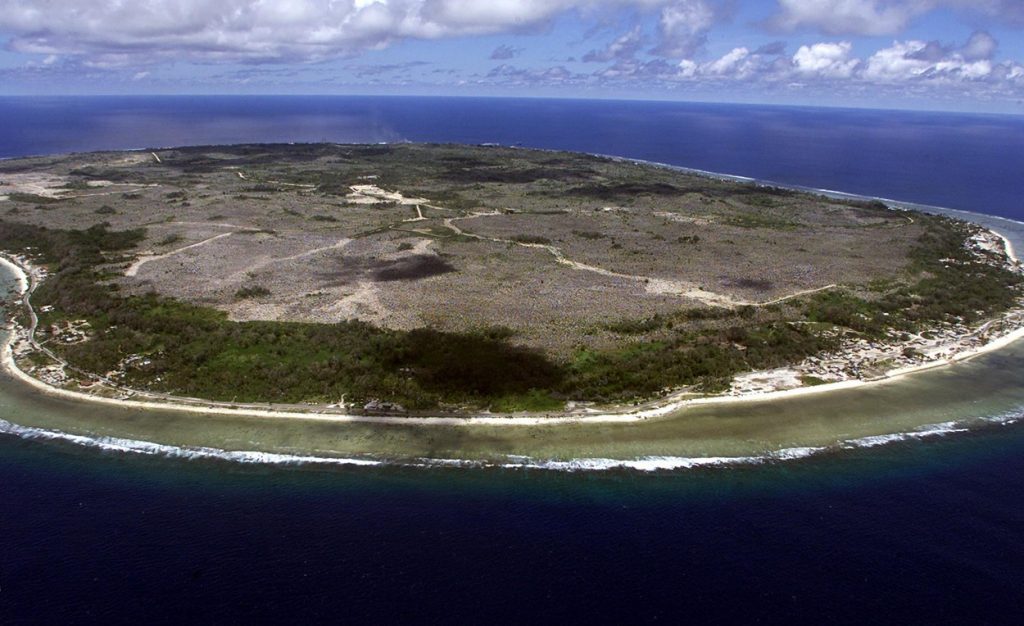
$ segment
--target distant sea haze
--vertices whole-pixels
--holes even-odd
[[[806,187],[834,190],[1024,219],[1024,117],[988,115],[665,102],[399,97],[275,97],[265,96],[183,97],[0,97],[0,158],[95,150],[254,142],[418,142],[495,143],[616,155]]]

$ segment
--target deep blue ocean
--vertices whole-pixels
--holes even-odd
[[[94,98],[0,98],[0,157],[96,150],[252,142],[427,142],[494,143],[615,155],[790,184],[841,191],[1012,217],[1024,216],[1024,116],[1011,116],[684,103],[565,100],[379,97],[98,97]]]
[[[1024,610],[1024,426],[996,426],[969,434],[910,441],[795,461],[658,473],[446,468],[267,466],[117,454],[57,441],[33,441],[0,434],[0,624],[317,622],[506,623],[556,622],[619,623],[1019,623]],[[0,157],[87,150],[264,141],[421,141],[519,144],[618,155],[808,187],[830,189],[1024,219],[1024,117],[675,103],[417,98],[0,98]]]

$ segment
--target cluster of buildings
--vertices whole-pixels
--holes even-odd
[[[808,385],[853,380],[870,380],[884,377],[891,372],[951,361],[960,355],[976,350],[996,339],[1024,327],[1024,300],[1019,307],[1001,318],[986,323],[974,329],[962,324],[951,324],[934,328],[919,334],[887,341],[858,338],[847,338],[839,350],[810,357],[795,366],[768,371],[747,373],[736,377],[728,393],[735,396],[784,390]]]
[[[88,320],[70,320],[51,324],[47,329],[47,333],[52,340],[67,345],[81,343],[89,340],[91,333],[91,328]],[[44,313],[46,309],[53,307],[43,307],[39,310]]]

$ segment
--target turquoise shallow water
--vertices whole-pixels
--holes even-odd
[[[464,432],[307,426],[101,409],[41,397],[6,379],[0,380],[0,508],[0,623],[312,621],[509,622],[545,620],[631,623],[677,621],[1015,623],[1024,606],[1024,427],[1013,421],[1024,404],[1024,346],[1017,345],[977,360],[859,393],[695,412],[686,419],[618,428]],[[797,184],[1019,216],[1024,141],[1019,118],[660,104],[487,101],[324,99],[142,100],[1,101],[0,154],[245,140],[421,140],[494,141],[622,155]],[[451,458],[454,450],[493,460],[520,453],[542,460],[635,459],[653,454],[689,459],[808,446],[827,448],[808,456],[647,472],[617,466],[600,471],[392,464],[361,466],[301,462],[307,455]],[[274,463],[226,460],[220,450],[272,452]]]
[[[62,440],[102,450],[188,459],[221,459],[262,464],[373,465],[382,463],[409,466],[521,466],[567,471],[600,470],[621,467],[642,471],[684,470],[709,465],[754,465],[773,460],[802,458],[904,440],[948,435],[991,424],[1017,421],[1024,406],[1024,342],[963,362],[876,385],[785,399],[689,407],[669,417],[624,424],[561,424],[530,426],[442,426],[351,424],[114,408],[45,396],[15,380],[0,378],[0,432],[35,440]],[[1001,232],[1019,249],[1024,249],[1024,224],[1012,220],[943,209],[928,209],[971,219]],[[7,286],[13,285],[13,277],[2,270]]]

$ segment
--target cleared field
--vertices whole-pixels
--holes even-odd
[[[690,175],[666,169],[582,155],[490,147],[398,145],[392,146],[317,145],[196,148],[158,151],[159,162],[147,153],[103,153],[0,163],[1,190],[10,197],[6,218],[56,228],[82,228],[105,222],[112,229],[147,228],[137,259],[117,280],[127,293],[155,292],[227,311],[232,319],[325,322],[358,319],[398,330],[427,326],[458,332],[502,324],[519,332],[516,341],[564,355],[576,347],[606,345],[609,339],[593,329],[601,324],[688,308],[765,302],[834,284],[861,284],[880,277],[900,279],[922,228],[888,209]],[[238,292],[256,288],[257,297],[239,298]]]
[[[316,144],[199,147],[131,153],[101,153],[0,161],[0,232],[5,248],[33,252],[58,275],[38,297],[55,308],[43,322],[58,326],[84,319],[96,330],[91,339],[62,350],[89,371],[118,371],[139,387],[229,399],[242,388],[248,399],[329,402],[344,394],[360,399],[395,398],[414,407],[452,405],[551,408],[571,400],[625,401],[688,387],[703,391],[721,389],[737,371],[786,365],[832,347],[843,332],[881,337],[916,329],[923,322],[966,322],[1010,306],[1000,258],[977,258],[966,250],[973,231],[946,219],[892,210],[880,203],[839,200],[588,155],[485,146]],[[186,319],[191,343],[175,347]],[[147,370],[124,368],[142,361],[157,364]]]

